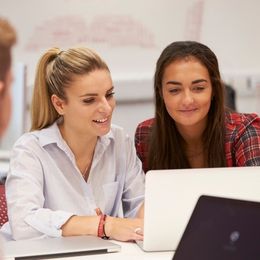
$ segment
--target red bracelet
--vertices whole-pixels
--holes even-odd
[[[98,237],[102,237],[103,235],[103,229],[104,215],[102,214],[101,213],[98,227],[98,232],[97,233]]]
[[[101,238],[105,239],[109,239],[109,238],[106,234],[105,229],[106,219],[107,215],[104,215],[103,229],[103,234],[105,235]]]
[[[105,223],[107,215],[103,214],[100,217],[100,219],[98,227],[98,237],[100,237],[104,239],[108,239],[110,238],[106,235],[105,230]]]

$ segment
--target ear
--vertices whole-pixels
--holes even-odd
[[[65,101],[58,97],[58,96],[54,94],[51,96],[51,100],[54,107],[58,113],[59,115],[63,115],[64,113],[64,109]]]

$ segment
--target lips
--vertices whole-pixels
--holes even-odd
[[[92,120],[96,123],[104,123],[108,121],[108,118],[102,118],[104,119],[100,119]]]
[[[183,109],[178,111],[182,112],[186,112],[186,113],[190,112],[194,112],[198,109],[196,108],[192,108],[194,109]]]

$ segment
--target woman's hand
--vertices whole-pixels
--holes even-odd
[[[121,241],[144,240],[143,239],[143,219],[139,218],[118,218],[107,216],[105,227],[105,231],[106,235],[113,239]]]

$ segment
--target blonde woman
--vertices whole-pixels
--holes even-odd
[[[111,124],[112,114],[115,106],[114,89],[109,69],[104,61],[93,51],[87,48],[79,47],[62,51],[57,48],[50,49],[40,59],[36,75],[32,105],[32,122],[31,131],[25,134],[15,143],[12,154],[9,173],[6,184],[9,221],[2,229],[3,233],[11,235],[12,239],[18,240],[46,236],[52,237],[84,235],[91,235],[125,241],[142,239],[142,234],[136,231],[143,227],[144,174],[141,163],[136,154],[133,143],[120,127]]]

